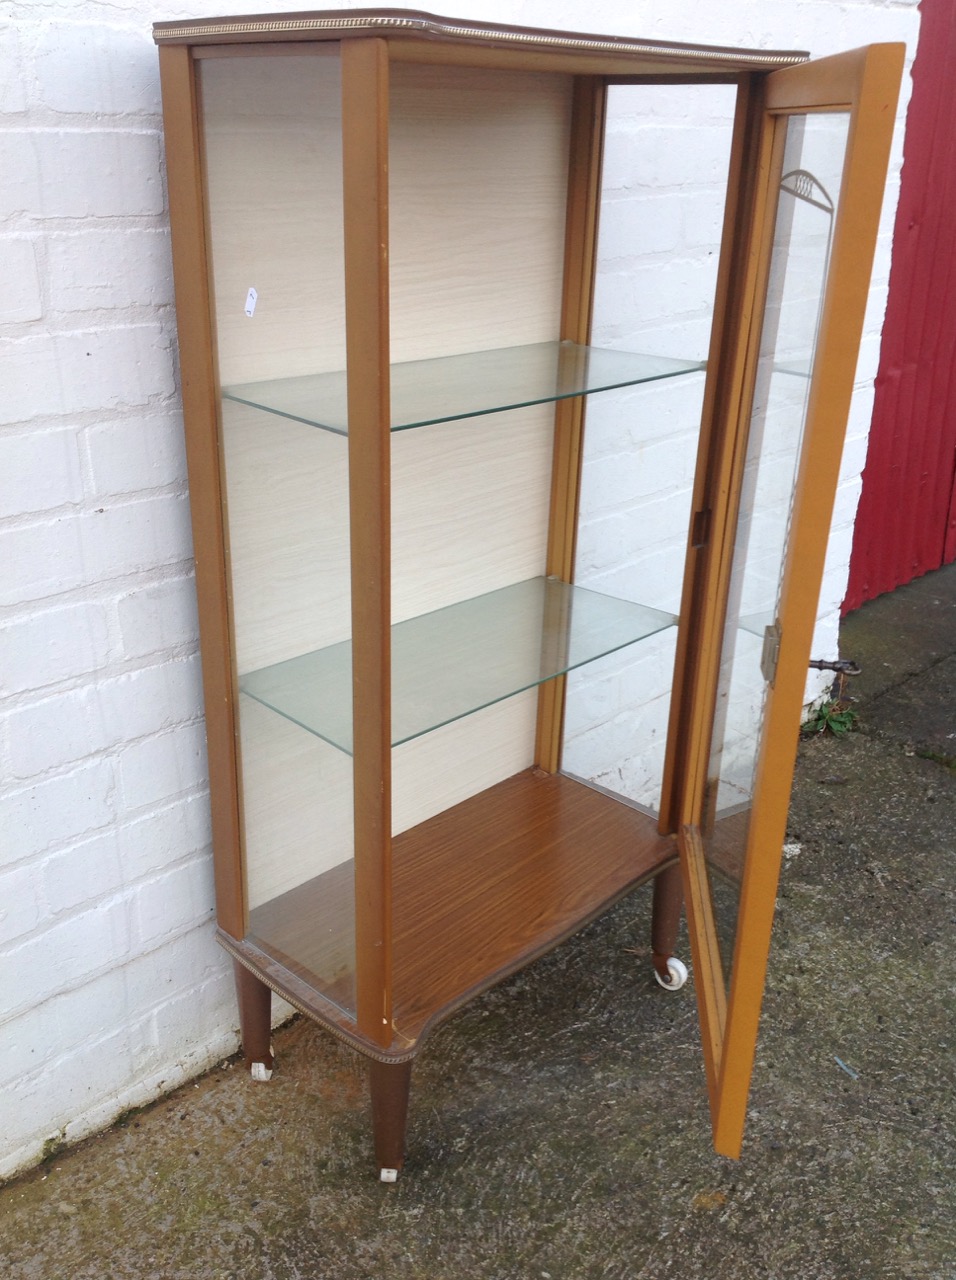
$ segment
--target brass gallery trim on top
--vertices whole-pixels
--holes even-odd
[[[743,69],[781,67],[806,61],[809,55],[802,51],[761,51],[709,46],[695,46],[659,41],[644,41],[582,33],[543,32],[514,26],[479,25],[417,11],[377,10],[357,10],[277,16],[254,16],[243,19],[218,19],[154,24],[153,35],[156,42],[186,42],[231,37],[334,33],[343,34],[380,31],[403,32],[446,39],[514,44],[550,50],[595,53],[610,53],[690,60],[709,60],[736,65]]]

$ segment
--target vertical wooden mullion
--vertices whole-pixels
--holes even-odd
[[[752,325],[755,294],[753,232],[756,218],[757,180],[766,163],[760,76],[746,76],[740,82],[730,164],[712,328],[680,612],[661,801],[660,831],[667,834],[700,819],[691,791],[692,761],[706,735],[708,695],[715,681],[723,619],[720,605],[729,572],[724,538],[731,492],[744,363]]]
[[[707,603],[695,677],[691,727],[679,822],[704,825],[716,797],[708,793],[713,742],[719,730],[717,704],[725,646],[725,630],[730,611],[738,525],[751,430],[755,389],[765,315],[779,183],[787,134],[771,120],[761,133],[759,159],[755,167],[760,180],[753,194],[753,236],[749,248],[745,310],[748,321],[740,333],[740,346],[736,349],[716,500],[713,507],[710,572],[706,587]]]
[[[711,1113],[716,1114],[719,1103],[719,1084],[727,1011],[727,998],[708,873],[699,827],[688,825],[682,828],[678,836],[685,904],[693,953],[694,976]]]
[[[357,1025],[375,1043],[387,1045],[392,1037],[392,957],[390,675],[390,463],[388,257],[388,59],[385,41],[369,38],[342,42],[344,224],[350,524],[353,695],[356,970]]]
[[[218,382],[204,199],[199,86],[191,49],[170,44],[159,49],[170,218],[173,231],[172,254],[191,515],[199,615],[218,925],[237,940],[245,935],[247,911],[241,853],[240,799],[235,704],[235,669],[231,636],[221,475]]]
[[[763,285],[769,265],[768,243],[774,203],[770,198],[770,180],[783,148],[766,121],[761,80],[750,76],[741,82],[732,148],[721,263],[719,270],[680,618],[660,823],[661,832],[677,829],[709,1095],[714,1118],[718,1114],[727,1016],[727,1001],[701,833],[723,635],[732,567],[740,488],[746,456],[753,376],[758,352]]]
[[[576,77],[573,86],[563,286],[560,339],[585,344],[589,341],[593,303],[607,89],[604,80],[594,77]],[[559,401],[556,406],[546,573],[569,583],[573,577],[580,485],[585,398],[580,396]],[[560,763],[566,681],[562,676],[539,687],[535,759],[540,768],[555,773]]]

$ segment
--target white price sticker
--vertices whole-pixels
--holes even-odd
[[[258,296],[255,287],[250,287],[247,294],[244,310],[246,316],[252,318],[254,314]]]

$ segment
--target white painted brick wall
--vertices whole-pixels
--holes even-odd
[[[0,1079],[0,1176],[36,1159],[49,1136],[78,1137],[203,1066],[235,1043],[235,1016],[224,958],[211,939],[212,888],[206,775],[181,416],[176,394],[173,316],[156,63],[147,5],[83,3],[46,9],[14,2],[0,25],[0,281],[0,634]]]
[[[201,1069],[237,1043],[229,967],[211,938],[212,882],[188,516],[176,374],[156,61],[149,28],[154,19],[287,10],[290,0],[177,0],[75,0],[70,5],[7,0],[0,23],[0,657],[0,1177],[34,1161],[48,1138],[76,1139]],[[604,337],[621,343],[636,333],[665,353],[704,349],[717,222],[705,183],[720,180],[711,143],[722,122],[698,113],[694,153],[673,146],[675,135],[633,118],[610,148],[604,298],[622,304]],[[716,43],[809,48],[818,55],[880,39],[916,40],[916,0],[735,0],[707,7],[696,0],[592,0],[472,0],[461,8],[475,18]],[[684,538],[671,501],[688,479],[663,462],[689,404],[650,387],[642,416],[593,421],[595,522],[604,521],[623,471],[641,453],[639,519],[665,529],[667,546]],[[832,654],[871,399],[864,385],[856,403],[822,607],[821,644]],[[637,574],[664,608],[673,606],[674,584],[659,546],[648,546],[629,567],[601,557],[600,538],[585,534],[590,573],[611,579]],[[589,713],[624,697],[633,680],[667,670],[665,643],[643,657],[643,674],[610,660],[587,695]],[[864,384],[875,368],[897,186],[893,177],[859,379]],[[656,118],[689,111],[682,95],[663,89],[648,108]],[[650,168],[678,185],[669,193],[646,182]],[[663,734],[659,699],[649,713],[649,733]],[[634,145],[644,141],[645,171],[630,166]]]

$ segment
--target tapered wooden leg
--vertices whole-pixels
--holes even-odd
[[[654,879],[651,938],[653,963],[660,982],[667,987],[683,985],[682,981],[675,983],[673,969],[669,963],[673,956],[683,903],[683,894],[680,868],[677,863],[660,872]]]
[[[405,1137],[412,1063],[383,1063],[374,1060],[370,1061],[370,1079],[375,1157],[381,1181],[394,1182],[404,1163]]]
[[[234,970],[239,1010],[241,1042],[246,1062],[255,1079],[268,1080],[273,1066],[273,1057],[271,1045],[271,989],[242,964],[234,960]]]

